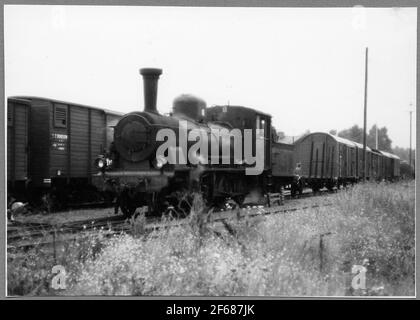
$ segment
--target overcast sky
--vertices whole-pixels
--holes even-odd
[[[192,93],[205,99],[208,106],[219,104],[244,105],[272,114],[275,128],[289,135],[299,135],[308,129],[312,132],[347,128],[355,124],[363,126],[364,65],[365,45],[369,48],[368,127],[374,124],[387,127],[394,146],[409,147],[409,109],[416,110],[416,8],[366,9],[342,8],[211,8],[159,7],[21,6],[5,6],[5,82],[6,96],[21,95],[34,95],[108,108],[125,112],[142,109],[143,105],[142,85],[138,69],[142,67],[159,67],[164,70],[159,83],[158,108],[162,113],[170,111],[173,99],[181,93]],[[413,115],[413,132],[415,136],[415,115]]]

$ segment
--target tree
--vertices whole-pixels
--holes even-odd
[[[372,148],[376,148],[376,130],[377,128],[378,138],[378,149],[384,151],[388,152],[392,152],[392,141],[389,137],[388,135],[387,128],[386,127],[378,128],[378,130],[376,125],[375,125],[369,130],[369,134],[367,136],[367,145]]]
[[[355,125],[351,127],[351,128],[340,131],[338,134],[339,137],[345,138],[355,142],[362,143],[363,143],[363,129],[358,127],[358,125]]]
[[[337,135],[337,130],[335,129],[333,129],[329,131],[329,134],[334,135],[334,136]]]
[[[392,152],[392,141],[389,137],[386,127],[379,128],[376,130],[376,125],[373,125],[369,131],[366,137],[366,143],[368,147],[372,148],[376,148],[376,131],[378,132],[378,149],[383,151]],[[358,143],[363,144],[363,128],[358,127],[358,125],[355,125],[348,129],[342,130],[338,133],[338,136],[345,138]]]
[[[399,157],[400,157],[400,159],[407,162],[407,163],[411,162],[409,160],[409,148],[402,148],[397,146],[393,148],[392,153],[393,153]],[[414,164],[415,153],[415,149],[412,149],[412,164]]]

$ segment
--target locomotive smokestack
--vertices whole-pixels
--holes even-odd
[[[162,69],[150,68],[142,68],[139,73],[143,76],[144,96],[144,111],[158,113],[156,105],[157,99],[158,80],[160,75],[162,74]]]

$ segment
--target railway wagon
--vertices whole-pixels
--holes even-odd
[[[402,179],[413,179],[415,176],[414,167],[409,165],[409,163],[408,162],[404,160],[400,160],[400,167],[398,170],[399,174],[400,173],[399,177]]]
[[[357,180],[359,180],[363,178],[363,145],[357,142],[349,141],[354,144],[356,148],[356,174]],[[371,164],[374,157],[373,155],[373,151],[370,147],[366,146],[366,176],[368,180],[372,173],[372,166]]]
[[[280,188],[286,185],[294,185],[301,193],[304,185],[297,185],[299,181],[295,180],[296,176],[295,175],[296,164],[295,155],[295,147],[294,145],[272,141],[271,159],[272,167],[271,173],[272,177],[272,191],[279,192]],[[294,188],[291,192],[295,193]]]
[[[399,178],[400,176],[400,163],[401,161],[399,157],[393,154],[384,151],[380,151],[380,152],[383,156],[383,179],[391,181],[393,181]]]
[[[323,187],[330,189],[334,187],[356,182],[361,177],[362,167],[362,150],[359,145],[349,140],[326,133],[318,132],[306,135],[295,142],[295,161],[301,165],[301,175],[306,185],[316,191]],[[370,155],[370,148],[368,152]]]
[[[384,178],[383,157],[382,153],[379,150],[375,149],[371,149],[371,156],[370,161],[368,161],[369,170],[370,174],[368,176],[369,180],[375,180],[379,181],[383,179]]]
[[[29,111],[26,146],[28,160],[27,164],[27,179],[26,183],[32,196],[38,196],[39,191],[43,193],[48,190],[64,203],[71,198],[75,201],[92,201],[84,198],[93,196],[84,188],[89,186],[92,173],[96,171],[94,163],[98,153],[102,153],[109,145],[113,138],[113,127],[122,115],[119,113],[89,106],[45,98],[21,96],[8,98],[10,102],[14,104],[18,102],[28,107]],[[22,148],[15,143],[15,148]],[[14,145],[11,140],[10,146]],[[8,161],[8,165],[13,163]]]
[[[28,101],[15,98],[10,98],[7,103],[7,184],[8,190],[15,190],[20,191],[24,190],[28,181],[28,165],[29,161],[28,138],[28,133],[30,114],[30,105]]]

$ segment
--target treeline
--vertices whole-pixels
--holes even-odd
[[[367,139],[366,144],[371,148],[376,148],[376,139],[378,139],[377,148],[380,150],[392,153],[398,156],[403,160],[409,162],[409,148],[392,147],[392,141],[388,135],[388,129],[385,127],[378,127],[374,124],[369,130],[367,134]],[[361,128],[357,125],[353,125],[351,128],[342,130],[338,132],[338,136],[351,140],[356,142],[363,143],[363,128]],[[330,134],[336,135],[338,130],[330,130]],[[414,159],[415,151],[416,150],[412,150],[412,159]]]

